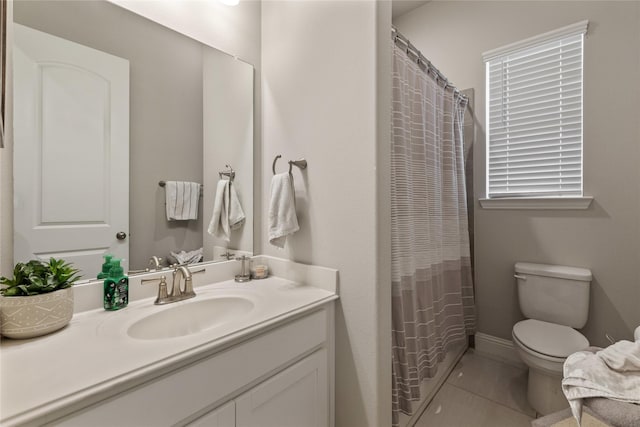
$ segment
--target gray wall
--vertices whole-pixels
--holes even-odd
[[[640,166],[640,31],[640,1],[511,2],[431,2],[397,19],[394,24],[460,88],[476,88],[476,141],[474,155],[475,215],[475,274],[479,332],[510,340],[512,325],[521,319],[513,276],[513,266],[516,260],[587,267],[593,271],[592,298],[588,323],[583,331],[592,344],[606,345],[604,334],[608,333],[618,339],[631,339],[633,329],[640,324]],[[584,78],[584,193],[596,197],[588,211],[484,210],[477,203],[477,198],[485,196],[485,125],[484,67],[481,52],[583,20],[589,19],[589,28],[585,43]]]
[[[388,177],[390,113],[390,36],[391,10],[389,2],[357,1],[296,1],[262,3],[263,151],[262,206],[268,206],[271,163],[275,155],[282,154],[278,171],[286,171],[286,160],[305,157],[309,163],[305,171],[293,170],[300,230],[289,239],[283,251],[264,242],[261,249],[266,254],[339,269],[339,299],[336,315],[336,427],[388,426],[391,418],[390,259]],[[263,221],[263,236],[267,231],[267,223]]]
[[[180,180],[202,182],[202,45],[198,42],[107,2],[89,1],[22,1],[15,2],[14,18],[15,22],[124,58],[130,61],[130,219],[130,269],[145,268],[149,255],[165,256],[171,250],[180,249],[191,250],[202,247],[202,206],[197,221],[167,221],[165,214],[164,190],[157,185],[159,180]]]

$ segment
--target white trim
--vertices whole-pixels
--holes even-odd
[[[523,197],[517,198],[513,197],[501,198],[479,198],[480,206],[484,209],[510,209],[533,210],[585,210],[589,208],[594,198],[590,196],[582,197]]]
[[[554,30],[538,35],[516,42],[484,52],[482,55],[485,62],[489,61],[497,57],[506,55],[514,51],[527,48],[533,45],[564,37],[579,34],[586,34],[588,27],[588,20],[584,20],[555,30]]]
[[[482,333],[477,332],[474,339],[475,345],[475,352],[516,366],[526,368],[526,366],[517,353],[514,345],[512,341]]]

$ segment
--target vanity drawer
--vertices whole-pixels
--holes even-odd
[[[322,309],[277,328],[152,381],[140,385],[129,391],[56,420],[48,425],[69,426],[100,426],[104,425],[135,426],[156,426],[173,425],[234,398],[238,393],[278,372],[302,356],[325,344],[328,338],[327,309]]]

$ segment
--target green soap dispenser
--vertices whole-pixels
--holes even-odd
[[[121,260],[119,259],[111,259],[111,268],[109,272],[109,277],[106,278],[104,282],[104,309],[112,311],[122,309],[128,305],[128,278],[124,274],[123,269],[120,264]]]
[[[104,254],[103,257],[105,261],[102,265],[102,269],[100,273],[97,275],[97,279],[105,279],[109,276],[109,272],[112,266],[111,261],[113,257],[113,255],[109,254]]]

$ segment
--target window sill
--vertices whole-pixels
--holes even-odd
[[[479,199],[480,206],[484,209],[541,210],[584,210],[589,208],[594,198],[589,195],[584,197],[531,197],[509,198],[483,198]]]

